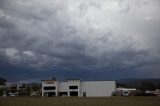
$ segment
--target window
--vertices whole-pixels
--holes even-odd
[[[69,86],[69,89],[78,89],[78,86]]]
[[[124,94],[128,94],[127,90],[126,92],[125,90]]]
[[[71,93],[70,91],[70,96],[78,96],[78,92],[76,91],[72,91]]]
[[[50,87],[44,87],[44,90],[55,90],[57,88],[54,86]]]
[[[11,87],[11,89],[17,89],[17,87]]]

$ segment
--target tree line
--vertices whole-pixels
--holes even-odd
[[[117,83],[117,87],[131,88],[136,88],[138,90],[144,91],[148,90],[153,91],[157,89],[160,89],[160,84],[154,84],[153,82],[149,81],[143,81],[139,84],[140,83],[135,84],[134,82],[134,84],[128,83]]]

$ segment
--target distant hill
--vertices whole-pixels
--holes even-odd
[[[159,85],[160,83],[160,79],[150,79],[152,78],[148,79],[138,79],[134,78],[136,79],[133,78],[131,79],[121,79],[116,81],[119,83],[125,83],[130,84],[134,84],[138,85],[145,81],[151,82],[152,83],[156,85]]]
[[[125,87],[132,88],[136,88],[140,90],[151,90],[160,89],[160,79],[150,79],[152,78],[144,79],[135,79],[131,78],[133,79],[125,79],[117,80],[117,87]]]

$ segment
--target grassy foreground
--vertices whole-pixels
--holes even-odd
[[[5,97],[7,98],[0,97],[0,106],[160,106],[160,97],[117,97],[99,98],[87,98],[69,97],[48,97],[50,98],[44,97],[46,98],[38,97]]]

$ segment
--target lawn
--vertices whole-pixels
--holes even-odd
[[[5,97],[7,98],[0,97],[0,106],[160,106],[160,97],[115,97],[97,98],[89,98],[71,97],[44,97],[46,98],[38,97]]]

